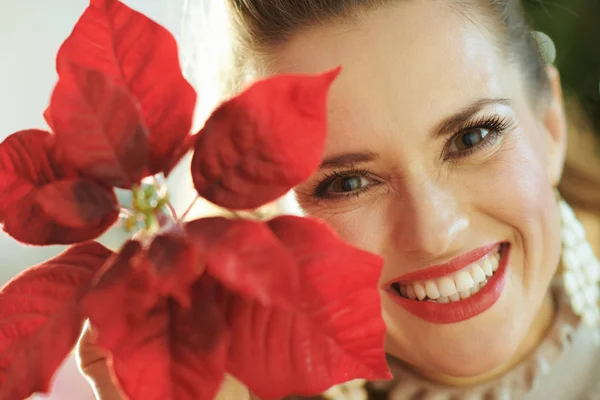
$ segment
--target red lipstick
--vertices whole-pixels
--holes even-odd
[[[449,262],[406,274],[391,281],[386,285],[386,289],[394,301],[412,314],[431,323],[444,324],[457,323],[477,316],[492,307],[499,298],[505,285],[507,268],[510,256],[510,247],[507,243],[500,245],[500,260],[497,271],[489,278],[488,282],[480,291],[469,297],[457,302],[441,303],[412,300],[403,297],[392,288],[392,284],[402,282],[419,281],[438,278],[458,271],[477,261],[498,248],[499,242],[491,245],[484,246],[454,259]]]
[[[405,274],[399,277],[394,279],[387,284],[388,286],[393,283],[397,283],[409,281],[419,281],[438,278],[451,274],[465,268],[471,264],[479,260],[499,246],[499,243],[493,243],[476,249],[457,257],[446,263],[432,266],[427,268]]]

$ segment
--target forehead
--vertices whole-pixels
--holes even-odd
[[[339,146],[350,146],[365,135],[384,132],[395,134],[399,130],[414,134],[433,126],[438,120],[481,98],[508,97],[507,69],[484,27],[443,2],[437,1],[406,1],[366,13],[355,21],[346,23],[333,23],[301,33],[275,53],[270,63],[271,73],[318,73],[339,65],[343,65],[343,73],[333,87],[330,98],[330,145],[337,151],[347,150]]]

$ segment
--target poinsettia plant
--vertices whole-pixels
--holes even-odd
[[[92,0],[57,55],[58,80],[45,116],[52,132],[31,129],[14,133],[0,144],[0,222],[5,232],[22,243],[33,245],[71,245],[65,252],[18,275],[0,291],[0,400],[24,399],[37,392],[47,393],[54,373],[76,344],[87,319],[100,346],[109,352],[111,371],[123,394],[130,399],[213,399],[226,373],[234,376],[262,399],[275,399],[291,394],[314,395],[333,385],[353,379],[389,379],[382,346],[385,332],[377,287],[382,259],[344,243],[322,221],[285,215],[268,221],[218,217],[188,221],[174,210],[157,176],[166,176],[187,152],[193,151],[191,172],[198,195],[216,204],[234,210],[250,210],[277,199],[310,176],[320,164],[326,136],[326,99],[339,68],[316,76],[292,75],[278,76],[258,82],[238,96],[220,105],[198,133],[191,132],[196,93],[181,73],[175,39],[162,26],[116,0]],[[97,237],[120,221],[133,235],[116,254],[96,241]],[[115,189],[132,191],[132,204],[119,204]]]

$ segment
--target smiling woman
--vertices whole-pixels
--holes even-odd
[[[565,135],[558,90],[549,91],[549,79],[541,74],[537,97],[530,93],[520,64],[506,63],[495,41],[491,40],[483,12],[468,19],[449,3],[418,1],[392,2],[355,17],[354,21],[307,28],[274,51],[273,60],[265,64],[278,72],[314,72],[339,63],[345,68],[330,101],[330,132],[326,157],[367,151],[375,156],[371,161],[324,169],[297,189],[299,203],[308,214],[326,219],[346,240],[385,257],[386,263],[381,280],[383,309],[388,328],[388,353],[438,381],[453,382],[476,378],[498,369],[503,373],[517,360],[532,350],[529,338],[543,336],[553,320],[552,301],[546,291],[559,259],[560,243],[558,209],[552,187],[559,181]],[[491,250],[488,245],[504,244],[501,274],[470,299],[459,298],[444,304],[432,304],[441,297],[436,279],[453,278],[444,265],[457,265],[461,271],[473,262],[480,262]],[[390,287],[390,282],[412,283],[417,299],[405,299]],[[459,293],[469,290],[470,281],[454,281]],[[475,251],[477,259],[461,262]],[[408,274],[426,273],[423,277]]]
[[[389,384],[368,383],[367,388],[389,398],[499,398],[508,391],[512,397],[578,399],[590,392],[594,374],[588,368],[600,363],[600,350],[589,341],[595,328],[585,328],[580,318],[595,327],[598,319],[598,266],[569,207],[557,195],[566,155],[566,121],[558,72],[545,64],[538,45],[526,24],[519,1],[507,0],[387,0],[310,0],[298,2],[270,0],[228,0],[238,33],[236,64],[253,78],[282,73],[315,73],[341,65],[344,70],[332,90],[329,106],[329,137],[320,171],[294,191],[303,212],[327,220],[347,241],[384,257],[386,262],[380,281],[383,311],[388,330],[386,348],[396,381]],[[569,329],[576,330],[571,350],[556,338]],[[562,256],[565,284],[551,284]],[[549,377],[540,372],[539,362],[555,365]],[[583,277],[577,286],[571,283],[572,276]],[[580,300],[579,291],[587,292],[587,301]],[[244,86],[241,76],[233,87]]]

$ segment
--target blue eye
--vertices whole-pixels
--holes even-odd
[[[369,184],[368,180],[362,176],[347,176],[345,177],[341,177],[332,182],[329,187],[329,191],[333,193],[346,193],[353,192],[359,190],[363,188]]]
[[[445,160],[454,160],[469,156],[473,154],[497,143],[501,136],[510,129],[514,122],[507,118],[499,116],[486,117],[471,122],[452,137],[448,142],[444,157]]]
[[[489,134],[491,132],[485,128],[475,128],[459,135],[456,139],[455,144],[458,150],[466,150],[477,146],[483,142]]]
[[[317,184],[313,190],[313,197],[325,200],[339,200],[353,196],[358,196],[368,191],[379,184],[376,178],[370,176],[370,171],[363,169],[352,169],[345,171],[334,171]]]

